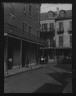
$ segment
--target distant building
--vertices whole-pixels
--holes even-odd
[[[55,20],[56,23],[54,24],[56,25],[55,34],[56,38],[55,36],[56,40],[56,50],[57,56],[61,56],[62,55],[67,56],[71,54],[72,54],[72,10],[61,10],[60,9],[59,14]]]
[[[57,15],[57,13],[52,11],[48,11],[50,12],[42,13],[40,15],[40,25],[41,23],[40,30],[41,30],[40,33],[40,37],[45,40],[47,41],[48,45],[49,46],[41,49],[44,50],[44,57],[47,57],[49,61],[49,59],[54,59],[55,57],[55,19]]]
[[[67,55],[71,54],[72,48],[72,10],[59,10],[59,9],[58,7],[56,12],[50,11],[45,13],[41,13],[40,16],[41,16],[40,19],[40,23],[41,25],[40,30],[41,30],[40,34],[41,38],[42,38],[48,42],[48,47],[42,48],[43,51],[42,52],[44,51],[44,57],[46,57],[47,56],[49,60],[50,59],[55,59],[55,56]],[[47,53],[47,55],[45,56],[45,53]]]
[[[24,3],[13,3],[9,2],[7,3],[3,3],[4,11],[4,70],[5,68],[4,72],[5,72],[10,69],[12,69],[16,67],[20,68],[23,67],[28,66],[30,64],[38,64],[38,60],[40,56],[39,53],[39,48],[42,46],[47,46],[47,45],[46,41],[40,39],[40,6],[41,6],[40,4]]]

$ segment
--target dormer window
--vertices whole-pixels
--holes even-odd
[[[60,17],[65,17],[66,14],[64,10],[61,10],[60,13]]]
[[[54,17],[54,15],[53,11],[49,11],[48,14],[48,18]]]

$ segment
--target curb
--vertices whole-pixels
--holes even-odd
[[[34,70],[39,69],[44,67],[43,66],[36,68],[32,69],[32,68],[28,70],[23,71],[13,74],[5,76],[3,77],[5,78],[12,77],[10,76],[18,75],[22,73]]]

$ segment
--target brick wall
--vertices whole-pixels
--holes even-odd
[[[29,3],[26,4],[27,7],[26,12],[25,14],[23,9],[24,7],[24,3],[14,3],[14,6],[13,4],[15,18],[14,21],[15,19],[14,24],[15,26],[23,30],[23,21],[26,22],[27,26],[27,30],[26,30],[28,33],[28,26],[31,25],[32,27],[32,32],[31,33],[37,36],[37,29],[39,32],[39,27],[40,25],[38,20],[37,22],[37,4],[32,4],[32,15],[31,16],[28,14],[29,10]],[[12,24],[12,21],[9,14],[11,9],[11,5],[12,7],[11,3],[4,3],[4,23],[7,23]]]

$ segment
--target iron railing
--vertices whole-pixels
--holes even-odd
[[[47,46],[47,41],[41,39],[37,36],[34,35],[28,32],[22,30],[18,28],[17,27],[10,24],[4,24],[4,29],[6,33],[9,33],[20,37],[34,42],[41,44],[45,46]]]
[[[57,29],[57,34],[63,34],[64,33],[64,29],[60,30],[61,29]]]
[[[68,28],[68,33],[71,34],[72,34],[72,29]]]

